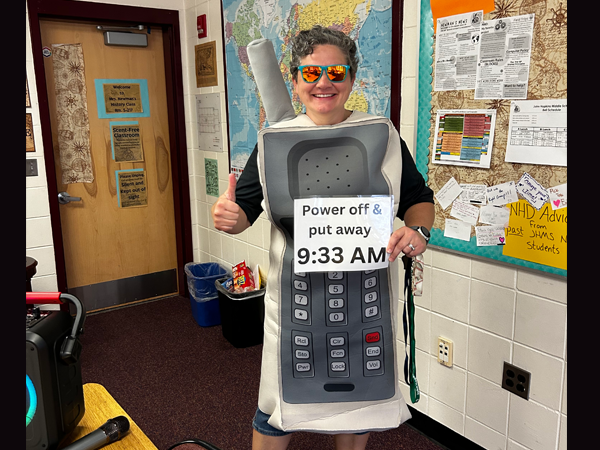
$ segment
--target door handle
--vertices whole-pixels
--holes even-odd
[[[67,204],[72,201],[81,201],[81,197],[74,197],[70,196],[67,192],[60,192],[58,195],[58,200],[60,204]]]

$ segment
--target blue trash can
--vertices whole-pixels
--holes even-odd
[[[200,326],[207,327],[221,324],[218,295],[215,285],[215,281],[220,278],[227,276],[229,272],[226,267],[218,263],[187,263],[184,268],[187,278],[193,317]]]

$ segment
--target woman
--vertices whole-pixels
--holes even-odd
[[[341,32],[316,26],[309,30],[303,31],[291,40],[292,54],[291,70],[294,91],[306,109],[304,121],[313,123],[316,127],[340,124],[352,120],[353,115],[361,114],[346,109],[345,104],[350,95],[358,66],[357,51],[354,41]],[[387,248],[390,262],[394,262],[401,252],[412,258],[425,251],[429,234],[427,230],[433,225],[434,216],[433,193],[424,183],[404,142],[395,137],[401,143],[395,151],[402,154],[401,194],[397,214],[406,224],[391,234]],[[253,224],[262,211],[263,190],[259,178],[257,164],[257,148],[255,148],[237,184],[233,173],[229,179],[229,187],[213,206],[211,212],[216,229],[232,234],[240,233]],[[268,424],[269,416],[258,408],[253,423],[253,449],[286,449],[292,435]],[[336,449],[360,450],[365,448],[370,432],[334,434]]]

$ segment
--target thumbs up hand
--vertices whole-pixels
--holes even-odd
[[[235,193],[236,185],[236,180],[235,176],[232,172],[229,176],[229,184],[227,190],[220,196],[211,209],[211,213],[215,228],[222,231],[232,234],[237,234],[244,230],[250,225],[244,212],[235,201],[236,197]]]

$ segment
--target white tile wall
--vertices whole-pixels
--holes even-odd
[[[493,332],[507,338],[512,339],[516,295],[514,289],[509,289],[476,280],[471,280],[471,289],[470,324]]]
[[[515,342],[513,353],[513,364],[521,368],[526,370],[532,374],[530,382],[530,398],[554,410],[559,410],[559,406],[561,398],[563,369],[564,362],[560,359],[535,350],[516,343]]]
[[[465,437],[478,444],[484,448],[490,450],[505,450],[506,440],[504,434],[496,432],[496,431],[476,421],[469,417],[466,417],[465,422]]]
[[[509,392],[501,388],[500,384],[491,382],[472,373],[469,373],[467,379],[468,386],[467,391],[466,414],[470,417],[500,433],[506,433],[507,415],[507,411],[509,400]]]
[[[566,309],[565,305],[539,297],[535,297],[527,294],[518,293],[516,302],[515,341],[559,357],[563,357],[565,345]]]
[[[493,334],[483,331],[474,327],[469,327],[468,352],[468,365],[469,371],[494,383],[501,384],[504,361],[511,361],[511,341]]]
[[[435,363],[432,362],[430,369],[429,390],[429,395],[445,404],[464,414],[465,408],[466,380],[466,371],[456,365],[449,367],[439,364],[436,359]]]
[[[432,300],[432,309],[436,312],[462,322],[466,323],[468,318],[468,312],[470,279],[466,277],[458,275],[438,269],[434,266],[431,276],[432,278],[431,292]]]
[[[496,262],[429,249],[425,254],[425,279],[423,296],[414,298],[417,305],[416,359],[421,398],[413,407],[487,449],[526,450],[566,450],[566,307],[567,299],[566,280]],[[205,194],[204,157],[217,158],[219,163],[220,193],[227,188],[228,150],[226,139],[223,153],[205,152],[198,150],[195,103],[195,94],[224,92],[222,54],[221,4],[219,0],[113,0],[112,3],[179,9],[182,22],[182,59],[184,79],[185,117],[189,161],[194,237],[194,255],[196,262],[219,261],[226,265],[239,262],[238,258],[247,258],[247,263],[269,265],[270,225],[264,214],[251,229],[237,237],[214,230],[209,208],[216,199]],[[44,174],[26,179],[26,245],[27,253],[39,260],[40,275],[33,278],[34,289],[55,285],[54,251],[52,247],[48,206],[44,199],[46,184]],[[418,18],[419,2],[405,2],[402,89],[401,134],[413,153],[415,148]],[[219,59],[219,86],[196,89],[194,70],[194,45],[216,40]],[[500,359],[519,365],[532,373],[531,399],[526,401],[501,389],[498,378]],[[454,341],[455,364],[451,369],[437,363],[437,338],[440,334]],[[28,31],[26,32],[26,60],[34,117],[37,113],[37,104]],[[196,34],[196,15],[208,11],[208,37],[200,41]],[[37,153],[38,167],[44,171],[41,133],[36,138]],[[397,348],[400,363],[404,361],[404,345],[399,336]],[[409,388],[401,381],[401,390],[410,405]]]
[[[517,396],[512,395],[509,410],[509,418],[508,437],[533,450],[546,450],[556,448],[558,436],[559,418],[560,414],[555,411],[550,410],[539,404],[531,400],[527,401]]]
[[[454,431],[460,434],[463,434],[464,424],[464,415],[458,411],[432,397],[429,402],[429,416]]]

